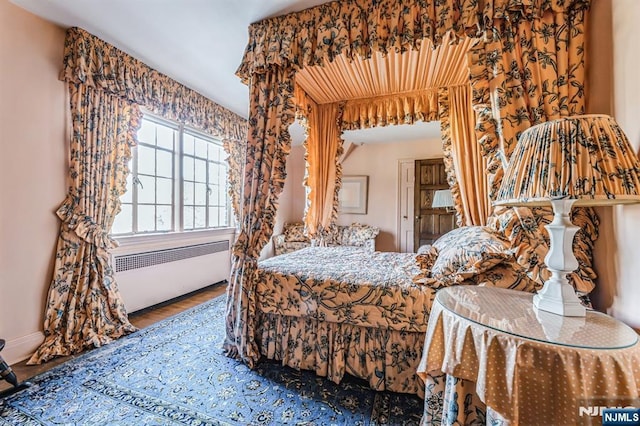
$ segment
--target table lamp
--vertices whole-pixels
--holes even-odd
[[[454,205],[452,194],[450,188],[445,190],[435,190],[433,198],[431,208],[445,208],[448,212]]]
[[[579,267],[573,251],[573,239],[579,228],[571,223],[569,216],[572,206],[597,206],[640,202],[640,163],[627,137],[613,118],[605,115],[582,115],[562,118],[535,125],[523,132],[510,159],[494,204],[510,206],[535,206],[552,205],[555,219],[546,227],[550,237],[550,247],[544,261],[552,275],[534,298],[534,305],[537,309],[565,316],[585,316],[586,312],[566,276]]]

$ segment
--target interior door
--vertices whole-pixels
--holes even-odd
[[[414,217],[415,222],[414,231],[414,247],[416,250],[421,246],[427,244],[431,244],[442,235],[455,228],[455,216],[453,211],[449,211],[444,208],[432,208],[431,206],[434,194],[436,190],[445,189],[449,188],[446,178],[446,174],[444,166],[443,159],[436,159],[416,160],[415,164],[414,209],[415,214]]]
[[[400,222],[399,231],[399,252],[414,252],[414,210],[415,160],[401,160],[399,171],[400,186],[399,213]]]

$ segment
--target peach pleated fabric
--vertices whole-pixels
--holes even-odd
[[[305,142],[306,150],[306,172],[305,185],[307,189],[307,206],[305,216],[305,223],[310,237],[314,238],[318,232],[328,230],[335,222],[337,218],[337,200],[341,179],[341,166],[339,160],[340,156],[343,151],[341,135],[339,124],[341,106],[337,103],[316,105],[308,115],[308,134]]]
[[[491,209],[486,169],[487,162],[483,155],[474,130],[476,123],[476,118],[472,106],[472,96],[470,84],[441,88],[438,97],[445,167],[447,171],[447,180],[451,189],[457,214],[458,226],[486,225]]]

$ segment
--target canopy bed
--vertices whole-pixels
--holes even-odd
[[[272,235],[278,197],[284,185],[286,157],[290,149],[289,126],[297,115],[307,126],[306,152],[308,197],[305,222],[311,238],[329,234],[337,216],[336,199],[340,184],[341,130],[440,119],[445,161],[460,225],[487,225],[479,230],[503,242],[505,251],[490,259],[473,260],[463,274],[452,274],[452,282],[432,277],[433,253],[427,253],[422,276],[413,276],[427,293],[441,286],[469,282],[513,286],[531,292],[549,275],[542,262],[549,242],[541,227],[552,220],[550,209],[508,208],[494,209],[490,207],[520,132],[536,123],[563,116],[585,113],[584,73],[584,32],[589,0],[540,1],[490,0],[483,2],[460,0],[394,1],[343,0],[257,22],[249,27],[249,43],[237,74],[250,88],[249,128],[243,174],[239,235],[233,250],[233,267],[228,291],[226,351],[231,356],[236,356],[253,366],[262,355],[281,358],[290,365],[314,369],[327,376],[354,353],[380,353],[390,356],[384,364],[356,374],[369,380],[374,388],[417,392],[410,379],[397,382],[392,371],[399,359],[382,347],[362,345],[340,359],[325,357],[311,366],[308,353],[270,348],[287,342],[274,343],[260,321],[281,327],[282,320],[265,319],[266,295],[272,297],[275,286],[264,288],[265,272],[281,276],[273,282],[305,282],[296,271],[271,271],[269,263],[258,264],[258,254]],[[592,251],[599,221],[591,209],[576,209],[572,218],[583,226],[575,243],[581,267],[572,277],[574,287],[585,294],[593,289]],[[454,233],[441,243],[469,249],[464,254],[484,252],[473,246],[486,240]],[[403,359],[421,347],[417,340],[400,346]],[[333,346],[343,343],[335,334],[318,345]],[[422,309],[423,320],[427,322],[428,302]],[[400,326],[398,333],[408,333],[409,328]],[[381,379],[374,384],[372,373]]]

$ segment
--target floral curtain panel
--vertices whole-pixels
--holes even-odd
[[[283,189],[286,176],[286,159],[290,151],[291,141],[288,128],[294,121],[296,108],[293,101],[294,91],[294,72],[290,69],[275,68],[267,72],[253,75],[250,81],[250,110],[249,129],[245,159],[240,227],[239,234],[232,250],[232,269],[227,292],[227,312],[225,350],[229,356],[240,358],[252,367],[260,356],[255,340],[255,322],[247,320],[256,316],[255,301],[256,271],[259,254],[272,236],[275,221],[278,199]]]
[[[73,124],[70,145],[69,193],[57,213],[62,222],[55,259],[55,269],[45,310],[45,341],[31,358],[29,363],[39,363],[58,355],[70,355],[90,346],[99,346],[133,330],[115,282],[110,253],[116,242],[108,236],[114,219],[120,208],[119,198],[125,191],[125,182],[129,171],[127,166],[141,117],[139,104],[165,117],[177,120],[230,142],[230,163],[234,173],[246,134],[246,120],[152,69],[143,63],[79,28],[70,28],[65,39],[64,61],[61,79],[68,83],[71,101],[70,107]],[[231,187],[232,200],[237,198],[240,190]]]
[[[223,142],[223,147],[228,156],[227,161],[229,166],[228,173],[228,179],[229,195],[231,202],[236,226],[239,226],[241,214],[242,179],[244,170],[246,149],[246,140],[235,140],[225,139]]]
[[[154,113],[208,133],[224,142],[225,151],[228,155],[229,173],[229,191],[236,221],[239,217],[240,171],[239,164],[244,164],[243,153],[246,143],[247,123],[245,119],[221,106],[200,94],[151,68],[142,62],[80,28],[75,27],[68,29],[65,42],[64,65],[61,78],[65,80],[88,85],[123,97],[139,105],[143,105]]]
[[[470,75],[474,108],[478,116],[477,135],[488,164],[490,191],[492,200],[500,185],[504,169],[522,131],[541,122],[566,116],[585,113],[585,19],[589,2],[564,2],[551,2],[548,8],[541,8],[535,15],[536,19],[512,22],[506,19],[500,19],[480,38],[475,41],[469,52]]]
[[[72,126],[69,163],[69,193],[56,214],[62,220],[55,259],[54,274],[46,306],[44,331],[45,341],[31,358],[29,364],[44,362],[56,356],[70,355],[92,346],[98,347],[136,329],[130,324],[116,284],[109,251],[116,243],[108,236],[114,219],[120,208],[120,197],[126,190],[126,178],[129,172],[127,164],[131,156],[131,148],[136,142],[135,136],[140,124],[141,114],[137,105],[118,96],[80,84],[69,83]]]

